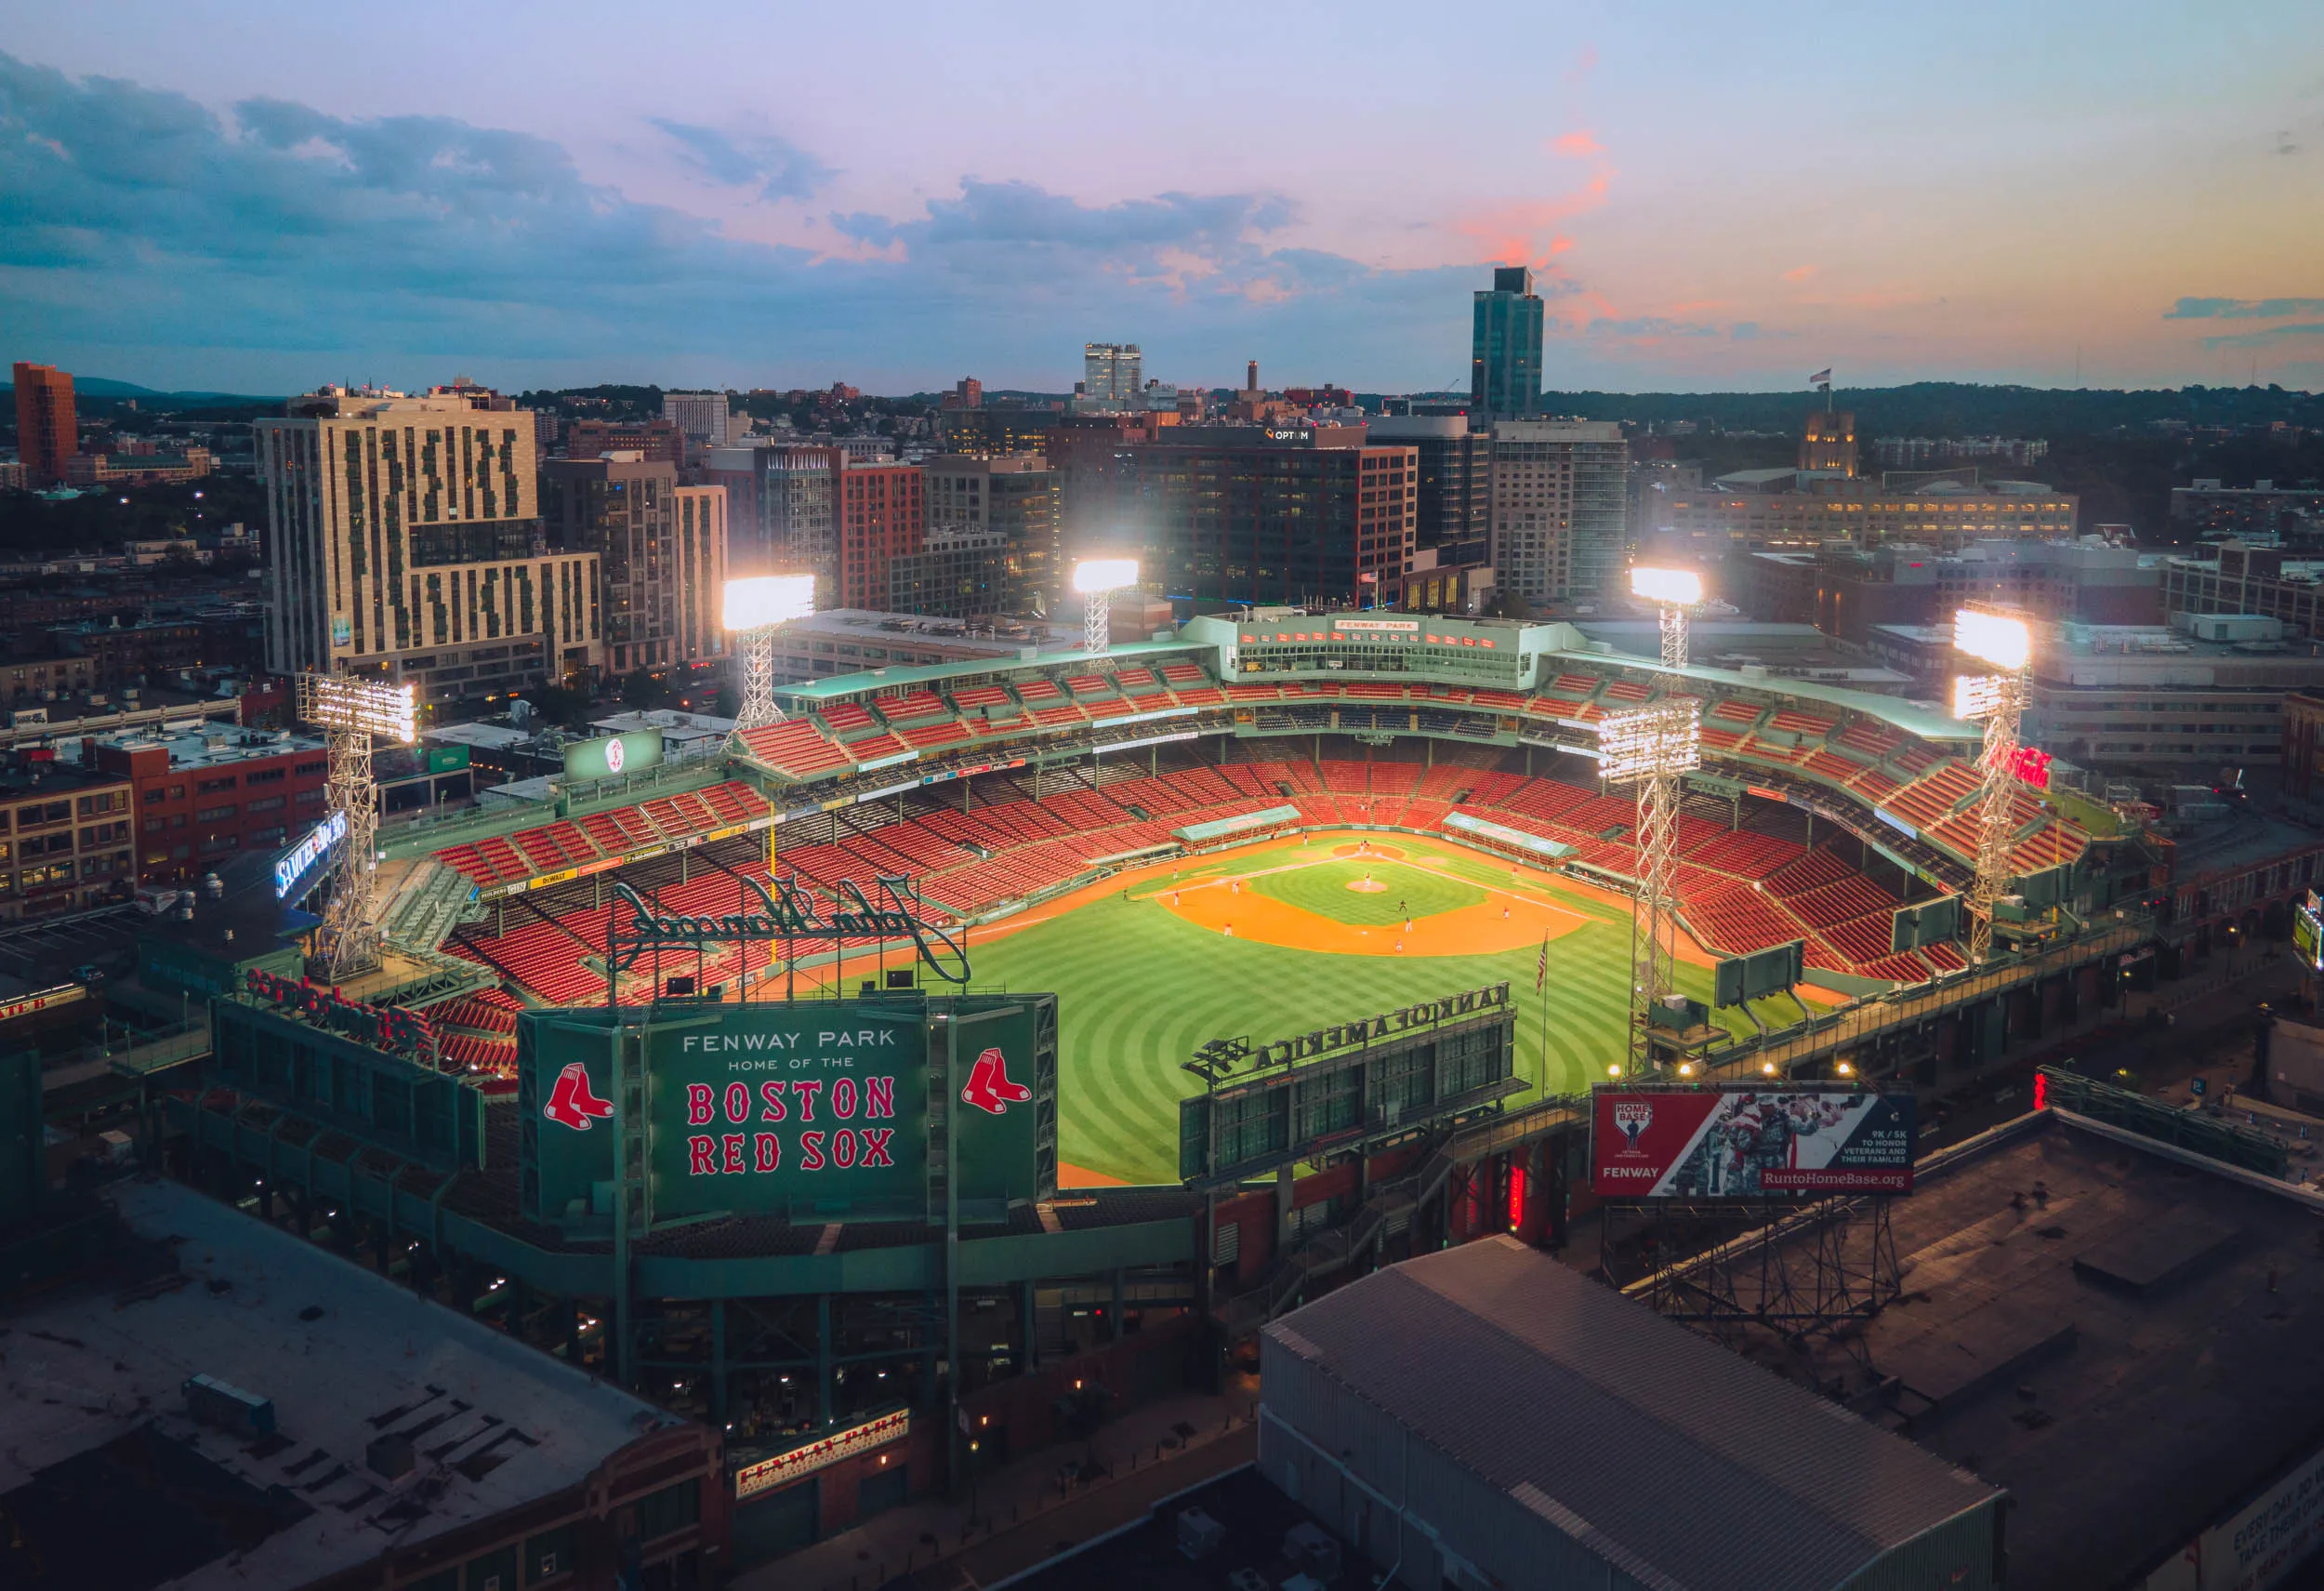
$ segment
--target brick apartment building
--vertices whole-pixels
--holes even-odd
[[[136,882],[130,781],[119,775],[86,771],[40,756],[18,756],[0,771],[0,920],[18,920],[80,910],[128,896]]]
[[[838,472],[838,502],[836,510],[839,560],[839,607],[878,609],[889,601],[891,558],[922,550],[925,523],[922,470],[917,465],[882,463],[847,466]]]
[[[282,732],[205,724],[183,732],[137,731],[85,741],[83,763],[98,773],[134,783],[141,878],[148,882],[182,882],[243,854],[281,851],[324,815],[326,758],[323,741]]]

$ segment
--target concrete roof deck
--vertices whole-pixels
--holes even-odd
[[[229,1499],[243,1549],[166,1568],[169,1584],[192,1588],[302,1584],[575,1484],[636,1437],[678,1422],[634,1397],[179,1184],[121,1183],[108,1194],[138,1240],[154,1251],[172,1248],[188,1284],[134,1299],[112,1279],[54,1293],[13,1314],[1,1414],[0,1491],[18,1519],[36,1530],[43,1500],[123,1448],[159,1440],[201,1479],[177,1476],[173,1493]],[[198,1424],[187,1414],[181,1383],[204,1373],[274,1403],[278,1435],[259,1440]],[[366,1445],[389,1431],[416,1436],[414,1468],[392,1480],[366,1467]],[[279,1487],[268,1528],[253,1528],[246,1509]],[[118,1564],[106,1584],[157,1584]]]
[[[2011,1491],[2010,1585],[2027,1591],[2128,1584],[2324,1442],[2324,1360],[2306,1349],[2324,1330],[2324,1199],[2051,1111],[2010,1124],[1959,1152],[1891,1206],[1906,1294],[1846,1346],[1820,1341],[1802,1359],[1754,1335],[1748,1352],[1859,1390],[1866,1372],[1901,1383],[1888,1422],[1927,1449]]]

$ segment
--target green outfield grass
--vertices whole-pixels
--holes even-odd
[[[1170,886],[1165,878],[972,948],[976,988],[1055,992],[1061,1001],[1061,1159],[1089,1170],[1138,1184],[1175,1183],[1178,1101],[1199,1086],[1181,1065],[1201,1043],[1218,1037],[1283,1038],[1328,1023],[1506,979],[1518,1004],[1518,1074],[1553,1094],[1581,1093],[1623,1054],[1630,935],[1627,908],[1564,892],[1528,873],[1527,891],[1552,895],[1587,922],[1551,942],[1548,994],[1534,994],[1538,946],[1486,955],[1398,959],[1319,953],[1226,938],[1183,921],[1149,896]],[[1273,895],[1348,922],[1375,924],[1403,898],[1417,915],[1471,903],[1482,891],[1380,861],[1357,859],[1254,882]],[[1408,854],[1482,885],[1509,884],[1510,868],[1458,848],[1397,842]],[[1276,853],[1238,853],[1237,872],[1301,857],[1295,844]],[[1681,966],[1680,987],[1699,1000],[1710,997],[1709,969]],[[1343,887],[1368,866],[1389,891],[1364,895]]]

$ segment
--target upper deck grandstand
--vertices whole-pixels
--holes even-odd
[[[448,930],[443,949],[486,967],[508,987],[435,1013],[464,1057],[495,1071],[514,1059],[509,1001],[593,1004],[608,998],[602,955],[613,871],[673,912],[738,910],[746,879],[779,876],[823,895],[842,879],[902,878],[938,918],[984,921],[1117,868],[1218,842],[1196,826],[1243,817],[1251,835],[1300,829],[1381,829],[1435,836],[1622,892],[1635,866],[1632,800],[1595,778],[1595,725],[1608,714],[1676,694],[1700,701],[1703,770],[1682,812],[1677,880],[1681,918],[1706,952],[1732,955],[1801,940],[1812,982],[1860,994],[1960,970],[1966,957],[1949,942],[1895,951],[1890,919],[1900,905],[1962,889],[1975,851],[1976,727],[1892,698],[1702,668],[1674,670],[1594,648],[1568,626],[1261,609],[1241,618],[1197,618],[1169,639],[1086,653],[871,671],[779,689],[785,722],[745,733],[722,766],[634,802],[516,814],[427,854],[470,886],[487,911]],[[2021,875],[2051,873],[2055,899],[2087,910],[2145,885],[2146,861],[2133,840],[2084,827],[2106,809],[2020,791],[2013,860]],[[614,994],[624,1003],[652,999],[662,976],[683,973],[704,990],[763,972],[769,948],[751,945],[687,967],[635,968]]]

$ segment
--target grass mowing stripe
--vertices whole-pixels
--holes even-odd
[[[1061,1001],[1061,1156],[1078,1166],[1137,1182],[1175,1180],[1178,1101],[1200,1086],[1180,1066],[1204,1040],[1240,1034],[1262,1041],[1461,989],[1507,980],[1516,1004],[1517,1071],[1529,1085],[1538,1076],[1552,1094],[1578,1093],[1624,1054],[1629,969],[1628,919],[1620,910],[1528,875],[1519,890],[1576,912],[1586,923],[1552,942],[1549,994],[1534,995],[1534,948],[1453,957],[1344,957],[1225,938],[1181,919],[1152,898],[1169,881],[1139,886],[1128,903],[1116,893],[974,949],[978,988],[1054,991]],[[1394,868],[1412,882],[1403,895],[1419,912],[1420,885],[1449,892],[1509,889],[1509,872],[1455,851],[1406,847],[1406,858],[1446,876],[1418,875],[1379,857],[1367,864],[1395,891]],[[1314,859],[1296,844],[1186,868],[1181,882]],[[1375,904],[1381,898],[1335,886],[1319,896],[1332,917],[1343,902]],[[1707,969],[1681,968],[1679,987],[1699,997],[1708,990]],[[1344,871],[1351,864],[1336,861],[1275,878]]]

